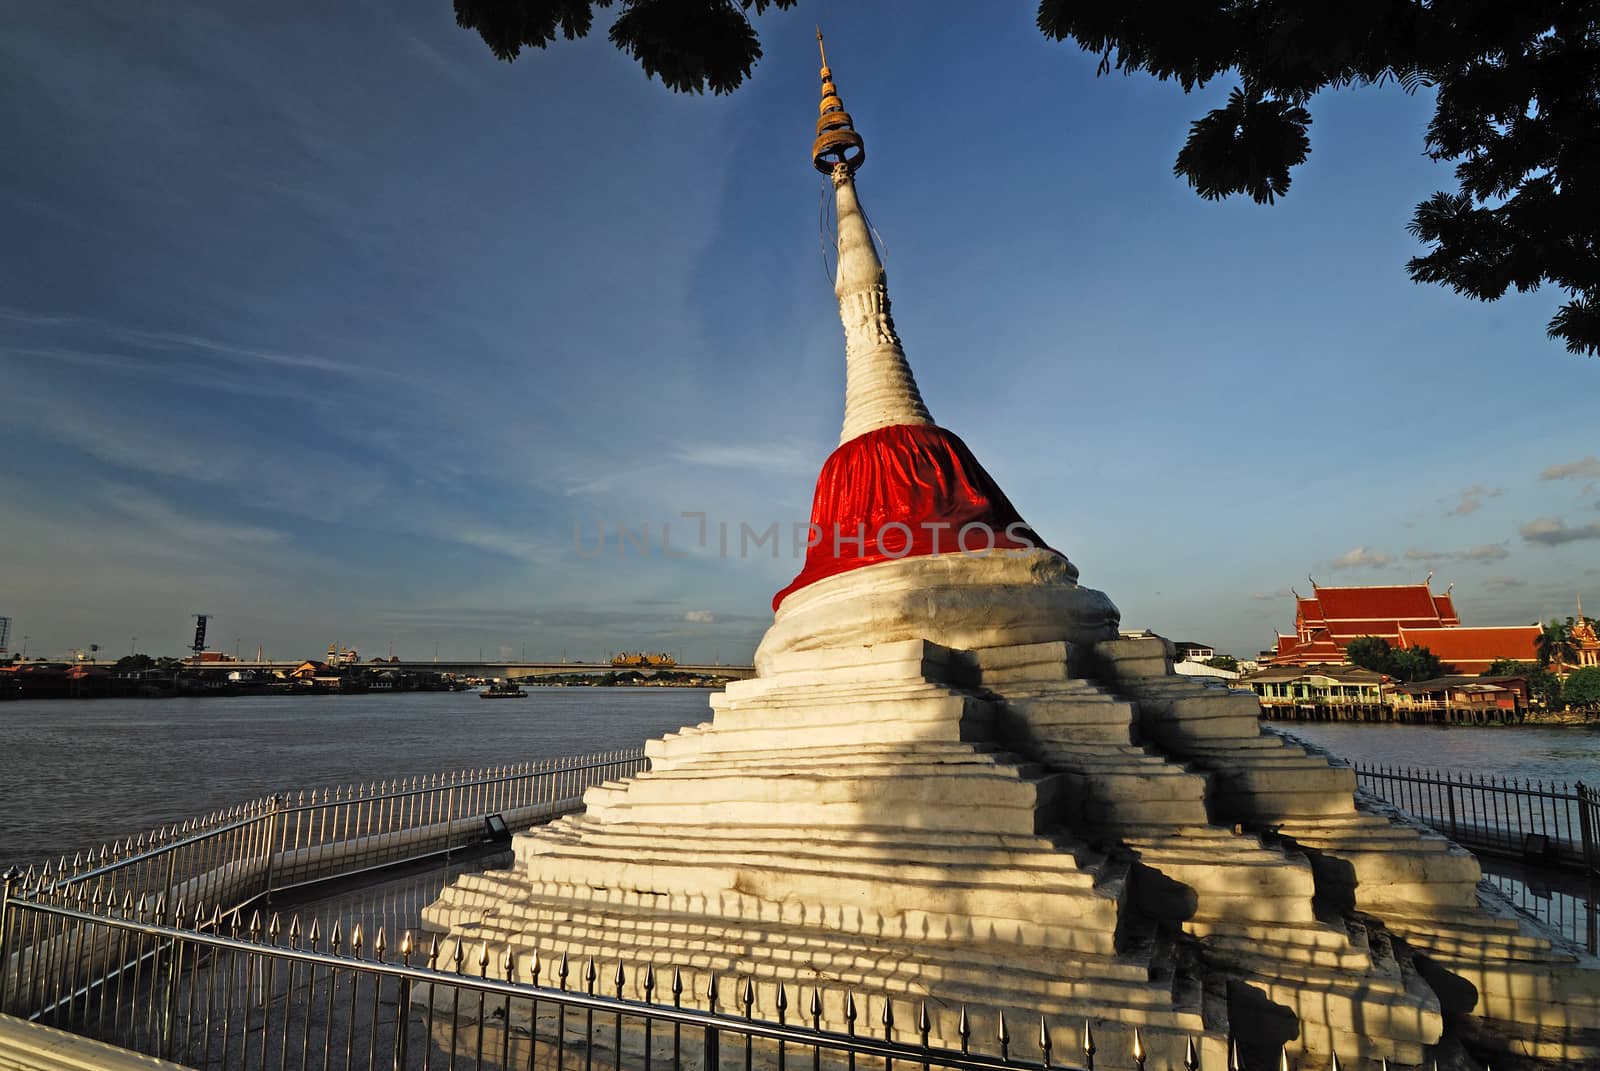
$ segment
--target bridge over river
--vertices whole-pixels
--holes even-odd
[[[615,666],[608,662],[570,662],[451,660],[348,663],[350,667],[453,674],[458,676],[511,679],[529,679],[570,674],[600,674],[636,670],[647,676],[664,670],[701,676],[745,679],[754,676],[754,666],[739,665],[682,663],[672,666]],[[242,660],[204,663],[196,668],[227,671],[262,669],[274,671],[289,671],[303,664],[304,660]]]

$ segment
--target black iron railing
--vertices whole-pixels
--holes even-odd
[[[1600,791],[1579,783],[1575,785],[1452,771],[1355,764],[1358,785],[1461,844],[1478,851],[1600,874]]]

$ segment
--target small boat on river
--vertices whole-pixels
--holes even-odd
[[[525,698],[527,694],[514,682],[507,681],[505,682],[495,682],[480,692],[480,698],[485,699],[510,698]]]

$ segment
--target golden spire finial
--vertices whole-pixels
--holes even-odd
[[[865,155],[863,138],[853,129],[853,124],[839,97],[827,62],[822,32],[818,26],[817,35],[821,60],[822,95],[817,126],[817,135],[813,145],[813,164],[820,172],[832,175],[841,166],[851,175],[863,164]]]

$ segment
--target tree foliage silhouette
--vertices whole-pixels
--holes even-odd
[[[1600,5],[1590,0],[1363,0],[1359,3],[1248,0],[1040,0],[1036,23],[1045,36],[1100,55],[1099,72],[1144,72],[1192,91],[1226,75],[1238,80],[1224,105],[1195,120],[1173,169],[1207,200],[1242,194],[1267,205],[1289,193],[1292,170],[1309,156],[1310,101],[1322,90],[1369,86],[1436,89],[1436,111],[1422,143],[1432,159],[1454,162],[1458,189],[1438,192],[1417,206],[1408,230],[1430,249],[1406,265],[1413,281],[1443,285],[1484,302],[1551,283],[1570,296],[1546,327],[1571,353],[1600,355]],[[749,77],[762,52],[750,15],[793,6],[797,0],[618,0],[609,40],[675,92],[730,93]],[[498,58],[513,61],[524,49],[589,35],[596,7],[610,8],[614,0],[453,0],[458,25],[477,31]]]
[[[797,0],[621,0],[619,13],[608,33],[610,41],[640,64],[646,74],[677,92],[727,94],[743,83],[762,54],[759,38],[746,13],[792,7]],[[560,37],[571,40],[587,36],[593,27],[595,7],[610,8],[613,0],[454,0],[456,23],[463,28],[476,30],[498,59],[514,61],[525,47],[545,48]]]
[[[1600,668],[1589,667],[1574,671],[1566,680],[1563,687],[1563,700],[1572,706],[1583,707],[1600,705]]]
[[[1541,666],[1552,666],[1571,665],[1577,663],[1577,648],[1570,633],[1571,618],[1565,624],[1553,618],[1544,628],[1543,632],[1535,639],[1536,656]]]
[[[1322,90],[1394,84],[1410,93],[1424,86],[1436,89],[1435,113],[1423,140],[1429,157],[1456,163],[1457,191],[1439,192],[1416,207],[1409,231],[1432,249],[1407,263],[1411,277],[1486,301],[1552,283],[1572,297],[1550,321],[1547,332],[1575,353],[1600,354],[1600,86],[1600,5],[1578,0],[1526,0],[1512,5],[1469,0],[1369,0],[1353,4],[1308,3],[1303,0],[1041,0],[1038,19],[1041,32],[1101,55],[1100,71],[1145,72],[1191,91],[1231,72],[1239,81],[1225,105],[1194,122],[1174,169],[1203,196],[1214,200],[1240,192],[1266,204],[1288,192],[1290,171],[1309,155],[1310,100]]]

